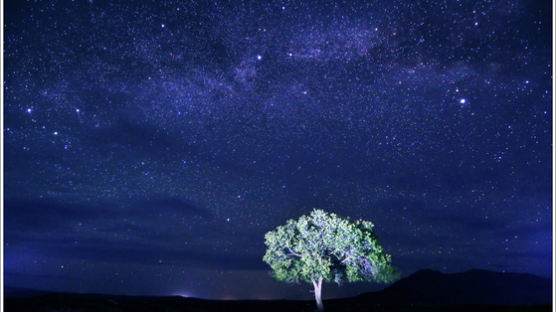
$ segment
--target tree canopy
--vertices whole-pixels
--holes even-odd
[[[348,218],[343,218],[333,213],[328,213],[322,210],[315,209],[307,216],[302,216],[296,220],[288,220],[285,225],[279,226],[265,235],[265,243],[268,248],[263,259],[272,269],[272,275],[278,280],[292,283],[305,282],[312,283],[315,287],[315,296],[317,291],[320,299],[320,281],[339,283],[363,281],[390,282],[398,277],[398,273],[391,265],[391,258],[380,245],[376,236],[373,223],[362,220],[353,221]]]

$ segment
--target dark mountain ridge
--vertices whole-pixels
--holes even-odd
[[[507,273],[473,269],[466,272],[447,274],[431,270],[422,270],[400,280],[381,291],[363,294],[357,297],[358,299],[374,301],[384,304],[392,303],[401,304],[434,305],[463,304],[521,305],[528,304],[550,304],[552,300],[552,280],[525,273]]]

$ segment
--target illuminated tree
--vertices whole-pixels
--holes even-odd
[[[354,222],[348,218],[342,218],[333,213],[315,209],[307,216],[302,216],[297,220],[288,220],[286,224],[279,227],[265,234],[265,243],[268,248],[263,259],[272,269],[272,276],[278,280],[293,283],[305,282],[313,284],[316,303],[319,310],[323,310],[321,293],[322,289],[322,282],[334,282],[338,283],[363,281],[390,282],[397,278],[399,274],[391,265],[391,257],[383,251],[373,230],[374,225],[368,221],[358,220]]]

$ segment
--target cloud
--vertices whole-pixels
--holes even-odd
[[[104,218],[102,217],[113,212],[105,205],[100,204],[94,207],[89,205],[64,202],[49,198],[43,199],[9,199],[5,201],[4,205],[6,233],[9,235],[12,232],[59,230],[78,220],[98,220]]]
[[[93,146],[111,149],[115,146],[120,146],[128,148],[135,153],[148,154],[172,154],[168,151],[177,149],[178,142],[166,132],[154,125],[144,122],[136,121],[127,117],[119,117],[107,127],[96,129],[91,129],[85,139]],[[188,150],[192,146],[187,146]]]
[[[134,263],[156,265],[168,264],[221,269],[262,269],[262,264],[258,256],[242,255],[227,250],[224,243],[230,239],[230,233],[211,223],[213,215],[209,210],[187,199],[161,194],[133,200],[126,206],[114,201],[106,201],[93,204],[76,204],[61,202],[53,198],[35,199],[8,199],[5,203],[6,229],[7,255],[9,259],[18,254],[17,250],[32,250],[36,253],[48,258],[58,258],[62,254],[64,258],[85,259],[89,261],[123,263]],[[210,240],[210,248],[205,242]],[[218,250],[210,249],[218,245]]]
[[[65,244],[70,244],[74,241],[81,241],[91,238],[111,237],[111,241],[116,242],[126,240],[149,241],[160,245],[180,239],[189,239],[187,226],[193,218],[209,221],[213,215],[206,209],[188,200],[175,197],[158,195],[151,198],[136,199],[124,204],[117,201],[98,201],[90,204],[62,202],[52,198],[34,199],[9,199],[5,201],[6,239],[13,243],[19,242],[38,245],[59,240]],[[162,228],[158,226],[159,222],[167,225]]]

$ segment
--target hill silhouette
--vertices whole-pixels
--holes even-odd
[[[380,291],[362,294],[351,298],[325,300],[325,310],[330,311],[493,311],[551,311],[552,291],[552,281],[548,279],[529,274],[515,273],[504,273],[481,270],[472,270],[460,273],[446,274],[431,270],[420,270]],[[177,297],[119,296],[115,295],[56,293],[44,294],[40,291],[6,288],[5,293],[6,299],[5,303],[6,311],[166,311],[312,311],[315,307],[313,301],[269,300],[240,300],[224,301]]]
[[[474,269],[462,273],[446,274],[431,270],[421,270],[409,276],[378,292],[364,294],[357,297],[361,300],[375,301],[383,304],[392,303],[401,303],[419,305],[479,304],[506,305],[550,304],[552,299],[551,280],[533,275],[520,273],[505,273]]]

